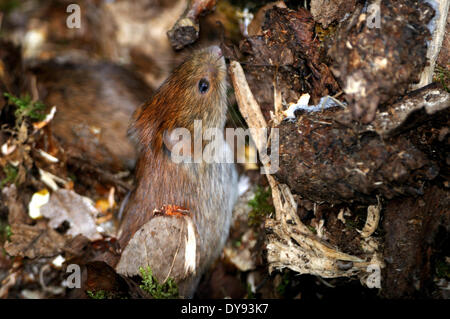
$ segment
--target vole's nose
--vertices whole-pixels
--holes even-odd
[[[214,46],[209,47],[209,51],[213,54],[217,56],[217,58],[219,58],[223,56],[223,55],[222,51],[218,45],[214,45]]]

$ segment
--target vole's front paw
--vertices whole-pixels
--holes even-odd
[[[183,207],[175,205],[164,205],[161,209],[157,210],[155,208],[154,213],[156,215],[162,215],[179,217],[190,216],[190,211],[187,209]]]

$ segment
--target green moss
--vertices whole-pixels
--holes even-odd
[[[309,230],[315,234],[317,234],[317,230],[315,229],[316,228],[310,225],[305,225],[307,226]]]
[[[279,295],[284,297],[289,286],[291,281],[291,275],[289,271],[284,271],[283,273],[281,282],[278,284],[276,288],[277,292]]]
[[[11,232],[11,227],[12,226],[8,225],[5,227],[6,239],[7,241],[11,241],[12,231]]]
[[[434,75],[434,81],[440,81],[444,88],[447,92],[450,92],[450,90],[448,86],[447,85],[450,81],[450,71],[447,69],[439,65],[437,65],[435,66]]]
[[[32,102],[29,95],[25,95],[24,97],[20,98],[8,93],[4,93],[4,96],[8,98],[9,102],[16,106],[15,114],[16,120],[16,126],[18,126],[22,123],[25,118],[29,118],[33,121],[42,121],[46,115],[45,113],[46,105],[39,101]]]
[[[88,290],[86,293],[90,299],[112,299],[109,293],[103,290],[93,291]]]
[[[239,248],[242,244],[242,243],[241,239],[237,239],[232,242],[234,247],[237,248]]]
[[[350,229],[357,229],[357,224],[354,220],[348,219],[346,219],[345,222],[346,227],[348,227]]]
[[[450,264],[448,263],[444,260],[438,260],[436,263],[436,275],[440,278],[444,278],[448,280],[450,279]]]
[[[249,201],[248,204],[253,210],[249,213],[248,220],[249,226],[257,226],[261,224],[264,220],[264,219],[275,211],[274,207],[271,201],[271,191],[270,187],[265,188],[258,186],[255,192],[254,198]]]
[[[147,268],[140,267],[139,270],[141,274],[142,279],[142,283],[139,287],[146,292],[151,296],[156,299],[173,299],[179,296],[178,292],[178,288],[174,280],[170,277],[164,284],[159,284],[157,280],[154,277],[151,269],[148,265]]]
[[[249,284],[247,284],[247,299],[256,299],[256,297],[251,288],[251,285]]]
[[[11,236],[12,234],[11,230],[11,226],[7,223],[7,221],[0,220],[0,242],[6,241],[10,241]]]
[[[10,183],[14,183],[16,180],[18,172],[18,169],[15,167],[9,164],[7,164],[7,165],[3,167],[3,171],[6,176],[0,183],[0,188]]]
[[[75,174],[71,173],[68,175],[69,179],[75,183],[77,182],[77,178]]]
[[[20,1],[18,0],[0,0],[0,11],[1,11],[7,14],[9,13],[20,6]]]
[[[350,229],[362,229],[364,226],[366,221],[367,215],[367,207],[365,206],[357,206],[352,209],[353,214],[354,215],[350,217],[345,219],[345,225]]]
[[[97,290],[95,291],[89,290],[86,291],[87,296],[91,299],[128,299],[127,297],[121,296],[113,292],[102,290]]]

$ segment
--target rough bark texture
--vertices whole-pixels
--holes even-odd
[[[434,15],[434,11],[427,3],[408,0],[392,1],[382,0],[379,9],[379,25],[376,24],[376,6],[372,11],[353,16],[346,26],[342,26],[329,53],[334,61],[333,74],[339,79],[341,86],[346,94],[346,100],[352,105],[353,116],[366,122],[371,122],[379,105],[391,101],[393,97],[401,96],[405,93],[410,84],[419,80],[420,73],[426,64],[427,41],[431,35],[426,25]]]
[[[324,51],[314,33],[314,21],[309,11],[302,9],[296,11],[285,8],[275,7],[266,11],[265,18],[262,22],[262,34],[250,36],[240,42],[240,49],[246,61],[244,68],[247,80],[254,95],[261,107],[266,120],[270,118],[269,111],[273,109],[273,100],[274,82],[287,102],[296,102],[300,96],[302,92],[310,92],[313,100],[316,104],[323,95],[332,94],[338,92],[338,84],[325,63]]]
[[[435,273],[437,247],[448,245],[448,235],[436,240],[437,231],[442,228],[444,234],[448,234],[449,224],[449,154],[446,149],[449,141],[448,127],[450,115],[447,93],[438,85],[434,84],[411,94],[388,109],[387,113],[392,115],[399,109],[408,110],[408,105],[413,105],[408,114],[390,122],[388,130],[382,130],[382,117],[378,111],[374,125],[361,125],[351,119],[350,111],[336,108],[318,112],[296,112],[297,119],[293,122],[285,121],[280,124],[280,169],[276,176],[279,182],[285,183],[303,199],[299,202],[300,210],[305,210],[309,200],[316,203],[312,225],[317,226],[320,220],[325,220],[325,227],[328,241],[340,247],[344,251],[358,254],[359,246],[353,244],[359,240],[355,233],[336,219],[337,212],[347,208],[353,214],[381,198],[383,219],[381,233],[384,242],[382,251],[386,266],[382,273],[382,296],[388,298],[399,298],[437,296],[433,281]],[[423,97],[438,90],[440,99],[428,98],[429,104],[420,102]],[[441,99],[447,101],[446,106],[438,111],[436,106],[441,105]],[[336,206],[325,213],[330,203]]]
[[[347,126],[335,121],[344,112],[336,109],[322,112],[300,115],[295,123],[286,121],[280,124],[280,169],[276,175],[278,180],[289,185],[292,191],[301,195],[305,198],[314,201],[325,201],[330,203],[351,202],[355,200],[368,203],[376,201],[376,195],[381,195],[387,198],[392,198],[399,195],[422,195],[423,182],[434,179],[439,172],[439,167],[403,135],[384,140],[374,132],[361,131],[355,126]]]

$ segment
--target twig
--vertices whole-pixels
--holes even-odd
[[[188,45],[194,43],[197,39],[199,35],[199,17],[213,10],[216,4],[216,0],[191,0],[188,5],[185,11],[175,24],[167,33],[169,39],[171,44],[174,49],[179,50]]]

